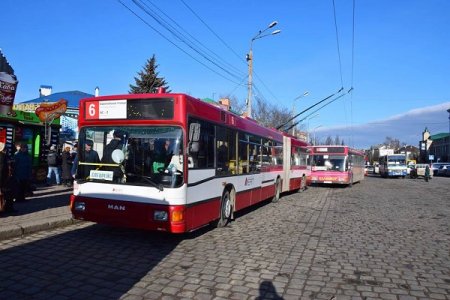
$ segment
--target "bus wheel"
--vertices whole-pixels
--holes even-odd
[[[222,196],[221,203],[220,217],[218,221],[216,226],[219,228],[221,227],[225,227],[228,223],[231,217],[232,207],[232,201],[229,190],[225,190]]]
[[[279,201],[281,192],[281,188],[280,179],[277,179],[275,186],[275,194],[272,199],[272,203],[273,202],[275,203]]]

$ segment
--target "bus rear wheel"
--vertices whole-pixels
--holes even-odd
[[[229,190],[225,190],[222,196],[221,203],[220,213],[220,217],[218,221],[217,222],[216,227],[221,228],[221,227],[225,227],[229,222],[231,218],[232,208],[232,201],[231,197],[230,192]]]

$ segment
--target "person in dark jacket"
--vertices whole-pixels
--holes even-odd
[[[429,165],[426,165],[424,178],[427,183],[430,178],[430,169]]]
[[[61,185],[60,169],[60,165],[61,159],[58,153],[55,145],[52,145],[47,155],[48,172],[47,177],[47,183],[48,187],[51,184],[52,180],[52,175],[55,174],[56,181],[57,185]]]
[[[5,149],[5,143],[0,142],[0,192],[5,201],[5,205],[4,209],[5,213],[17,212],[14,208],[14,204],[10,181],[9,167],[9,163]]]
[[[15,182],[13,189],[14,189],[14,196],[17,201],[24,201],[26,193],[29,189],[32,177],[32,161],[30,156],[28,152],[28,145],[24,143],[20,144],[20,149],[14,156],[13,178]]]
[[[68,187],[72,187],[72,179],[73,179],[71,174],[72,162],[70,150],[70,147],[67,146],[62,153],[61,158],[62,162],[61,167],[62,172],[62,176],[61,176],[63,184]]]
[[[117,149],[121,150],[123,149],[123,145],[122,138],[125,134],[123,132],[119,130],[115,130],[113,134],[113,138],[106,146],[104,151],[103,156],[101,161],[104,163],[111,164],[115,164],[117,163],[113,161],[112,156],[113,151]],[[118,167],[117,167],[106,166],[102,168],[104,170],[113,171],[114,177],[114,179],[119,179],[121,178],[123,174],[120,168]]]
[[[112,158],[112,152],[117,149],[121,149],[123,148],[123,144],[122,140],[123,134],[120,130],[115,130],[113,134],[113,139],[106,145],[102,159],[102,162],[107,163],[111,163],[111,164],[115,163]]]
[[[85,147],[84,151],[82,153],[78,153],[76,156],[72,170],[72,175],[73,173],[76,178],[77,174],[81,175],[83,179],[85,179],[90,176],[90,171],[95,169],[98,168],[94,165],[85,165],[79,166],[79,162],[88,163],[100,163],[99,155],[96,151],[92,149],[93,145],[93,141],[91,140],[86,140],[84,147]],[[81,173],[79,174],[76,168],[80,168]]]

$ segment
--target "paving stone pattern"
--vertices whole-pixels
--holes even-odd
[[[450,178],[436,177],[427,183],[422,180],[369,178],[351,188],[311,187],[305,192],[286,195],[276,204],[268,203],[246,211],[227,227],[219,229],[204,228],[192,234],[173,235],[111,227],[84,222],[64,227],[0,241],[0,299],[402,299],[450,299]]]

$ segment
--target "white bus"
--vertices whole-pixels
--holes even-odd
[[[406,154],[391,154],[389,155],[384,155],[379,158],[379,172],[381,177],[400,177],[405,178],[407,175]]]

